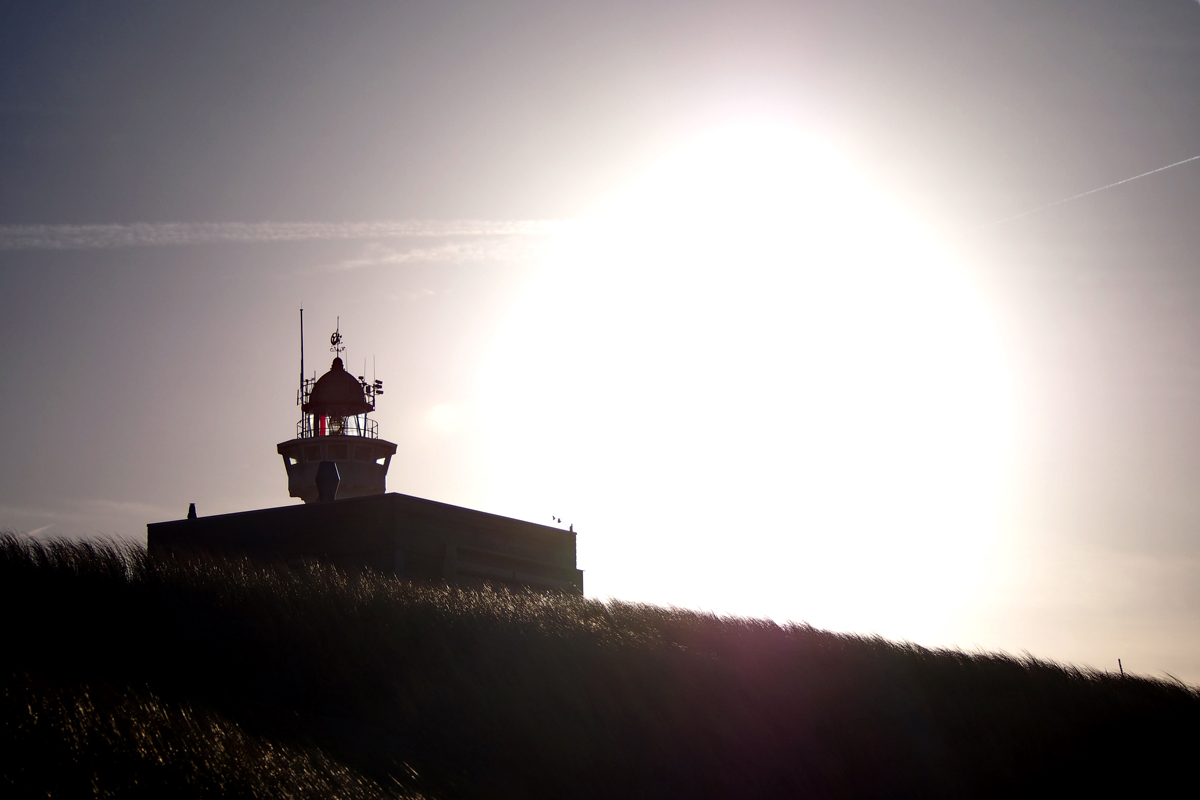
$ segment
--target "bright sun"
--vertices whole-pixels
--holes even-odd
[[[788,125],[744,123],[713,130],[690,142],[589,220],[561,248],[495,347],[486,398],[494,505],[536,520],[554,513],[576,524],[589,593],[809,621],[815,624],[901,636],[933,636],[974,584],[992,537],[1009,423],[1005,371],[984,300],[949,255],[830,148]]]

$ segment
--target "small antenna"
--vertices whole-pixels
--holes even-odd
[[[301,306],[300,311],[300,384],[297,405],[303,403],[304,387],[304,378],[305,374],[304,365],[304,343],[303,320],[303,309]]]

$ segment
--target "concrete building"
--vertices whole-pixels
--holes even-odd
[[[368,417],[383,391],[381,381],[352,376],[344,369],[340,332],[331,335],[331,350],[336,354],[329,371],[319,379],[303,376],[303,323],[301,319],[301,381],[297,399],[302,411],[295,438],[276,445],[287,473],[289,495],[304,500],[304,504],[198,518],[192,506],[186,519],[148,524],[148,550],[152,558],[170,553],[232,555],[292,565],[321,561],[345,569],[368,570],[421,580],[446,581],[462,585],[497,584],[583,593],[582,572],[576,568],[575,532],[386,491],[386,475],[397,445],[379,438],[377,422]]]

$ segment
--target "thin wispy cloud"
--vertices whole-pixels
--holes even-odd
[[[564,232],[573,224],[569,221],[552,220],[489,221],[485,220],[430,221],[414,220],[336,223],[288,222],[234,223],[155,223],[68,225],[46,224],[0,225],[0,250],[73,250],[125,248],[151,246],[179,246],[228,243],[262,243],[307,241],[368,240],[428,238],[471,239],[553,236]]]
[[[547,251],[550,237],[546,235],[535,236],[473,237],[452,237],[450,241],[442,242],[432,246],[399,247],[375,241],[369,244],[359,256],[343,260],[331,266],[335,270],[350,270],[367,267],[413,263],[447,263],[496,262],[522,260],[526,261]]]

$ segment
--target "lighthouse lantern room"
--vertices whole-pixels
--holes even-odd
[[[378,437],[378,422],[369,417],[383,391],[381,381],[351,374],[346,370],[341,356],[345,350],[339,325],[330,338],[330,350],[335,356],[328,372],[319,378],[307,378],[304,373],[303,336],[303,311],[301,311],[301,368],[300,385],[296,401],[302,412],[296,430],[296,438],[279,444],[276,449],[283,458],[288,477],[289,495],[311,503],[324,499],[338,499],[384,494],[386,474],[398,446]],[[333,474],[330,467],[320,468],[325,461],[336,467],[336,481],[330,486],[328,476]],[[325,490],[323,497],[318,485],[319,474]]]

